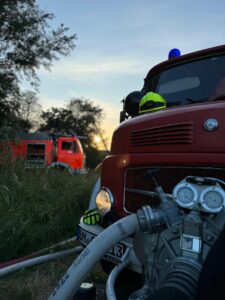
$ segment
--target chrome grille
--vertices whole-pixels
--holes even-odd
[[[134,131],[131,133],[131,137],[130,142],[132,147],[147,146],[151,145],[170,144],[189,144],[193,143],[193,130],[194,126],[193,122],[184,122],[180,123],[172,124],[164,126],[160,126]]]
[[[140,208],[144,205],[150,205],[155,208],[159,203],[159,199],[155,196],[147,196],[138,194],[132,191],[132,189],[136,189],[154,192],[154,185],[151,179],[147,178],[147,171],[151,168],[135,168],[133,169],[127,169],[125,176],[124,203],[124,209],[128,212],[134,213]],[[158,168],[159,171],[156,173],[155,177],[159,185],[161,185],[163,189],[166,193],[170,194],[175,186],[177,184],[183,179],[188,176],[213,177],[220,179],[225,181],[225,169],[219,168],[208,168],[198,167],[172,167]]]

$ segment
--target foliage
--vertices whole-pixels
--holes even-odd
[[[97,167],[103,160],[107,155],[106,151],[101,151],[92,146],[89,146],[86,150],[86,164],[89,168],[93,169]]]
[[[0,169],[0,229],[0,238],[2,242],[0,246],[0,261],[4,261],[28,254],[60,241],[71,237],[75,235],[77,225],[82,214],[87,207],[89,199],[93,186],[96,181],[98,176],[96,173],[88,175],[77,175],[71,176],[66,173],[55,172],[47,174],[44,170],[26,170],[22,164],[15,165],[2,165]]]
[[[40,127],[40,131],[57,131],[66,132],[73,131],[77,134],[86,136],[89,141],[92,141],[93,135],[97,133],[96,127],[100,122],[102,118],[102,109],[99,107],[94,105],[91,101],[84,99],[78,99],[72,98],[65,108],[57,108],[53,107],[49,110],[47,112],[43,112],[42,115],[44,122]]]
[[[19,98],[19,104],[20,102],[18,113],[19,119],[24,120],[25,124],[27,124],[27,129],[36,129],[38,126],[40,122],[40,118],[42,111],[42,107],[39,102],[39,100],[36,93],[32,91],[26,91],[21,94]]]
[[[11,127],[15,127],[15,123],[16,124],[21,121],[18,118],[16,113],[19,109],[19,103],[18,101],[14,101],[14,98],[10,96],[6,99],[8,100],[1,100],[0,98],[0,128],[2,128],[4,126]]]
[[[17,122],[18,116],[13,113],[18,111],[19,105],[17,97],[20,93],[19,83],[23,77],[33,85],[38,86],[38,81],[37,70],[42,66],[49,69],[53,61],[58,59],[60,55],[68,55],[75,46],[74,41],[76,35],[68,35],[68,28],[61,24],[58,28],[54,29],[50,27],[49,23],[55,16],[42,10],[35,4],[35,0],[1,0],[0,3],[0,118],[2,123],[5,120],[10,122],[6,125],[11,125],[10,120],[13,116]]]
[[[0,101],[0,127],[2,132],[3,127],[25,131],[29,131],[31,129],[35,130],[38,126],[40,122],[40,116],[42,112],[42,107],[39,102],[39,100],[35,92],[31,91],[27,91],[23,92],[14,99],[14,96],[8,96],[6,101]]]

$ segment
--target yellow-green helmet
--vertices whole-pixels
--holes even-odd
[[[157,93],[152,92],[148,92],[141,100],[139,106],[139,114],[152,112],[157,111],[166,108],[166,101],[162,96]]]

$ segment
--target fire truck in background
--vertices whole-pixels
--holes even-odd
[[[68,134],[62,134],[60,133],[56,134],[34,133],[21,133],[16,139],[8,141],[1,142],[3,151],[3,153],[7,151],[10,155],[12,160],[15,161],[20,157],[24,162],[26,168],[48,168],[48,170],[52,169],[67,170],[71,174],[80,174],[85,173],[85,157],[80,140],[86,137],[78,136],[74,133]]]

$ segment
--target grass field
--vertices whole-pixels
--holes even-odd
[[[47,174],[45,170],[25,170],[21,162],[15,166],[7,164],[1,166],[0,171],[0,237],[1,241],[0,246],[0,263],[1,263],[24,256],[56,243],[75,236],[78,223],[83,212],[87,208],[92,189],[99,175],[93,171],[85,175],[77,175],[71,176],[63,172],[54,172]],[[27,270],[19,271],[0,280],[0,299],[7,300],[45,300],[74,259],[75,255],[71,255]],[[94,277],[99,282],[104,281],[104,276],[98,268],[90,274],[90,278]]]
[[[3,262],[32,252],[41,249],[59,241],[64,240],[75,235],[77,225],[82,214],[87,207],[92,188],[97,179],[98,174],[94,173],[90,173],[86,175],[77,175],[71,176],[66,172],[55,172],[48,174],[43,170],[25,170],[22,165],[13,166],[5,165],[0,168],[0,240],[2,241],[0,245],[0,261]]]
[[[76,257],[72,256],[69,256],[62,258],[56,260],[56,261],[43,264],[37,267],[33,267],[28,269],[19,271],[0,280],[0,300],[47,300],[49,296],[54,289],[57,285],[59,281]],[[104,300],[105,298],[104,284],[106,280],[106,275],[102,271],[98,264],[89,274],[85,281],[94,282],[97,286],[97,300]]]

